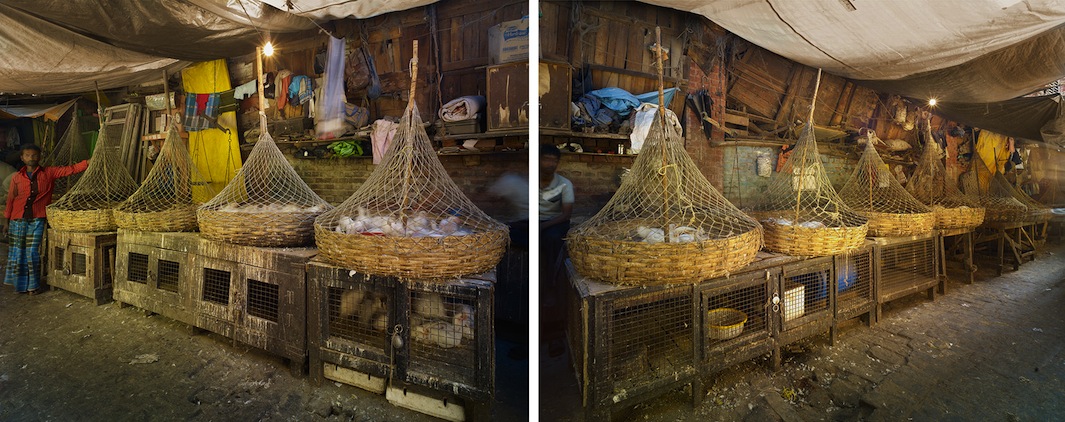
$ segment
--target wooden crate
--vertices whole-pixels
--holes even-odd
[[[487,67],[487,82],[486,95],[488,132],[523,130],[528,130],[529,103],[529,62],[515,62]]]
[[[835,263],[835,278],[834,288],[836,289],[835,318],[831,333],[832,343],[836,342],[838,324],[860,316],[866,324],[871,327],[876,324],[876,269],[873,242],[867,240],[865,245],[856,251],[834,257]]]
[[[775,297],[779,297],[779,306],[777,331],[774,336],[777,344],[773,356],[773,369],[779,369],[781,359],[781,347],[788,344],[829,331],[834,321],[834,306],[836,289],[831,286],[835,281],[834,262],[833,257],[811,258],[785,265],[781,269],[781,274]]]
[[[577,273],[568,260],[566,267],[570,282],[569,305],[570,319],[567,324],[567,335],[587,420],[609,420],[613,409],[653,399],[684,385],[691,384],[693,403],[702,397],[702,385],[697,373],[696,356],[700,354],[695,344],[700,331],[695,321],[699,308],[692,285],[643,287],[619,286],[596,282]]]
[[[72,232],[49,229],[47,235],[45,264],[42,273],[49,285],[90,298],[98,305],[108,303],[112,301],[117,232],[89,233]]]
[[[571,67],[568,63],[540,60],[539,65],[539,127],[569,130],[571,121],[570,113],[572,84]]]
[[[494,382],[493,273],[472,277],[463,277],[447,282],[428,282],[364,274],[312,260],[307,266],[309,297],[309,354],[312,380],[320,384],[325,379],[342,382],[378,393],[385,393],[386,385],[423,387],[463,399],[467,415],[475,419],[487,419],[494,396]],[[464,331],[451,331],[440,322],[453,323],[457,318],[468,322]]]
[[[317,254],[317,248],[264,248],[231,244],[201,238],[196,254],[192,256],[191,265],[194,288],[192,296],[196,311],[195,326],[228,337],[245,344],[262,349],[285,358],[294,374],[303,374],[306,361],[307,350],[306,331],[306,263]]]
[[[114,298],[121,305],[130,305],[194,326],[196,313],[196,304],[192,297],[195,287],[191,269],[191,257],[199,249],[200,239],[197,233],[170,233],[131,231],[123,229],[118,232],[118,242]]]
[[[938,261],[939,257],[936,233],[930,233],[922,236],[883,238],[885,237],[870,238],[875,242],[875,259],[876,277],[877,315],[876,320],[880,320],[883,304],[914,293],[925,291],[930,300],[934,300],[937,286],[940,282],[938,271]]]

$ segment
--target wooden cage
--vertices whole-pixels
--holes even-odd
[[[879,322],[883,304],[905,296],[923,291],[927,292],[929,299],[934,300],[937,286],[940,282],[938,270],[939,250],[935,232],[924,235],[908,237],[886,238],[880,237],[871,239],[875,242],[877,284],[875,288],[877,299],[877,318]]]
[[[308,265],[309,310],[308,315],[311,378],[317,383],[330,379],[378,393],[386,393],[390,400],[400,400],[418,390],[458,397],[466,403],[462,410],[469,418],[483,420],[489,417],[495,391],[494,368],[494,273],[456,278],[448,281],[424,281],[364,274],[312,260]],[[456,406],[444,397],[445,408]]]
[[[198,250],[200,239],[196,233],[169,233],[130,231],[122,229],[118,233],[118,241],[114,295],[116,301],[123,305],[130,305],[194,326],[196,310],[192,295],[194,288],[190,265],[191,257]]]
[[[841,322],[860,317],[871,328],[876,322],[876,293],[874,289],[876,285],[875,258],[873,243],[869,240],[863,247],[849,253],[835,256],[835,280],[834,287],[836,291],[835,321],[832,328],[832,341],[834,345],[838,330],[838,326]]]
[[[267,248],[246,246],[201,239],[199,248],[191,261],[191,271],[194,287],[192,295],[196,311],[195,326],[228,337],[245,344],[262,349],[285,358],[294,374],[303,374],[307,354],[306,327],[307,304],[306,297],[306,264],[318,251],[314,248]]]
[[[49,285],[92,299],[96,305],[112,302],[115,271],[117,232],[87,233],[71,232],[49,229],[47,235],[46,251],[42,274],[46,278]]]

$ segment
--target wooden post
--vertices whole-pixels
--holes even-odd
[[[265,116],[266,104],[264,89],[264,80],[262,54],[262,47],[256,47],[256,63],[257,85],[258,96],[259,100],[260,112],[261,116]],[[260,119],[261,127],[261,131],[266,132],[265,119]]]

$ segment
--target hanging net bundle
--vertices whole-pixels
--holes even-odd
[[[413,58],[411,70],[412,79],[409,100],[393,140],[382,161],[355,193],[334,209],[321,215],[314,223],[315,237],[321,259],[333,264],[365,273],[432,280],[484,272],[494,268],[504,253],[508,240],[508,228],[479,209],[458,187],[445,170],[426,133],[414,99],[417,68]]]
[[[197,230],[197,207],[214,196],[215,192],[208,181],[201,175],[193,162],[186,143],[179,134],[176,125],[172,125],[153,167],[137,191],[114,210],[115,221],[119,228],[132,230],[158,232],[184,232]]]
[[[112,209],[123,202],[138,189],[137,183],[132,179],[121,156],[120,135],[111,133],[107,128],[102,128],[88,167],[77,182],[60,199],[47,206],[47,215],[51,226],[57,230],[75,232],[104,232],[117,230]],[[109,127],[121,132],[123,126],[115,125]]]
[[[1028,207],[1013,196],[1008,189],[993,188],[995,178],[978,153],[974,149],[969,170],[960,177],[960,184],[963,192],[968,195],[976,196],[979,204],[985,208],[985,222],[1020,222],[1027,218]]]
[[[747,266],[754,258],[762,243],[762,229],[756,221],[739,210],[714,188],[685,151],[681,135],[673,126],[664,124],[664,110],[658,109],[643,148],[618,190],[601,211],[569,233],[567,247],[575,268],[586,277],[609,283],[646,285],[692,283],[724,275]]]
[[[958,188],[956,181],[947,174],[942,159],[943,151],[931,136],[930,122],[925,120],[925,144],[917,167],[905,189],[919,201],[930,206],[935,215],[935,229],[973,228],[978,226],[984,221],[985,209],[980,205],[977,197],[962,194]]]
[[[765,230],[765,250],[798,256],[827,256],[845,253],[863,245],[868,228],[867,219],[851,210],[835,191],[821,161],[815,138],[813,123],[804,126],[790,156],[780,171],[771,176],[766,194],[750,214],[760,220]]]
[[[265,247],[287,247],[306,246],[313,242],[313,221],[319,215],[333,207],[310,189],[291,166],[266,129],[265,115],[260,115],[260,137],[243,166],[218,195],[198,208],[197,214],[201,235],[207,239],[242,245]]]
[[[42,165],[47,167],[72,165],[87,159],[90,157],[89,149],[80,132],[80,119],[76,110],[73,114],[67,130],[54,149],[41,161]],[[53,197],[61,198],[82,177],[83,173],[78,173],[66,177],[55,179],[52,193]]]
[[[839,193],[840,198],[853,210],[868,219],[869,236],[888,237],[911,236],[925,234],[931,231],[935,223],[936,218],[930,207],[920,202],[903,187],[893,175],[874,147],[877,138],[870,130],[865,148],[851,176]]]

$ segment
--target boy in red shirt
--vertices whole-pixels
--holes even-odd
[[[40,286],[39,270],[40,264],[40,247],[46,225],[46,206],[51,203],[55,179],[82,172],[88,167],[88,160],[69,166],[39,167],[41,149],[32,143],[21,146],[21,159],[25,165],[13,177],[9,187],[3,223],[3,231],[9,234],[9,251],[4,283],[14,286],[17,292],[35,294]]]

